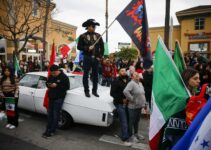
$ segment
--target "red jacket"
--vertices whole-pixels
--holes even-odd
[[[103,64],[102,67],[102,73],[103,77],[112,77],[112,72],[113,68],[111,64]]]

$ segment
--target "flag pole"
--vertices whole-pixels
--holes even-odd
[[[105,28],[105,30],[95,42],[92,46],[94,47],[99,41],[102,37],[113,24],[116,20],[116,17],[109,25],[107,28],[106,30]]]

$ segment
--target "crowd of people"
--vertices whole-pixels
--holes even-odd
[[[83,49],[84,55],[84,59],[76,65],[74,65],[73,61],[61,60],[58,65],[52,65],[50,68],[51,74],[46,83],[48,90],[49,97],[48,116],[48,122],[46,130],[43,135],[43,137],[50,137],[55,133],[58,123],[59,113],[63,104],[66,92],[69,88],[69,82],[66,82],[68,79],[64,73],[59,68],[63,68],[68,72],[83,72],[83,83],[85,96],[89,98],[92,96],[89,93],[89,77],[92,81],[93,85],[92,94],[97,97],[101,96],[97,93],[98,85],[110,87],[110,94],[113,98],[113,102],[116,108],[120,124],[121,132],[120,138],[126,146],[130,146],[134,142],[138,142],[146,137],[138,133],[139,129],[138,130],[142,110],[151,109],[151,101],[153,78],[153,66],[150,66],[143,68],[143,61],[141,58],[134,61],[126,59],[115,59],[103,58],[103,42],[99,34],[95,33],[95,26],[100,25],[94,19],[90,19],[83,23],[83,26],[88,31],[79,36],[78,49]],[[205,57],[198,52],[185,55],[184,60],[186,64],[186,68],[181,75],[185,85],[192,96],[197,95],[199,92],[203,84],[211,82],[211,62]],[[7,64],[5,62],[1,62],[2,77],[0,81],[0,99],[10,98],[10,108],[5,100],[1,109],[9,111],[11,113],[7,113],[7,123],[6,128],[13,129],[18,126],[18,94],[19,90],[18,85],[18,81],[14,74],[14,69],[11,62]],[[171,127],[171,120],[178,119],[184,120],[186,116],[184,109],[170,118],[167,122],[164,129],[163,139],[161,143],[164,142],[161,147],[165,145],[163,149],[171,149],[173,145],[177,142],[187,129],[189,125],[181,126],[185,128],[177,129],[175,133]],[[36,59],[33,63],[30,58],[28,62],[20,61],[20,66],[22,74],[35,71],[47,71],[48,67],[48,62],[45,62],[42,66]],[[98,38],[100,42],[96,44]]]

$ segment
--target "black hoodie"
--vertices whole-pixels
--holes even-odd
[[[69,80],[67,76],[61,71],[61,73],[56,77],[50,76],[47,80],[46,84],[49,90],[48,95],[50,100],[51,99],[64,99],[66,95],[66,91],[69,90],[70,86]],[[51,88],[47,85],[50,83],[55,83],[58,85],[54,88]]]
[[[128,76],[123,76],[125,77],[117,77],[113,82],[111,86],[111,89],[110,94],[114,99],[114,104],[123,104],[123,99],[126,99],[125,95],[123,93],[124,90],[130,80],[129,80]]]

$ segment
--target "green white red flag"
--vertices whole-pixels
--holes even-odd
[[[155,54],[154,69],[153,73],[152,102],[152,113],[150,117],[149,141],[149,142],[151,150],[159,150],[158,146],[160,141],[162,129],[165,124],[170,117],[176,113],[184,109],[186,104],[186,100],[189,96],[189,93],[187,89],[173,60],[170,54],[165,45],[160,37],[159,36]]]
[[[63,58],[67,57],[70,53],[73,48],[76,47],[76,46],[78,42],[78,37],[76,40],[67,45],[64,45],[60,50],[62,57]]]

